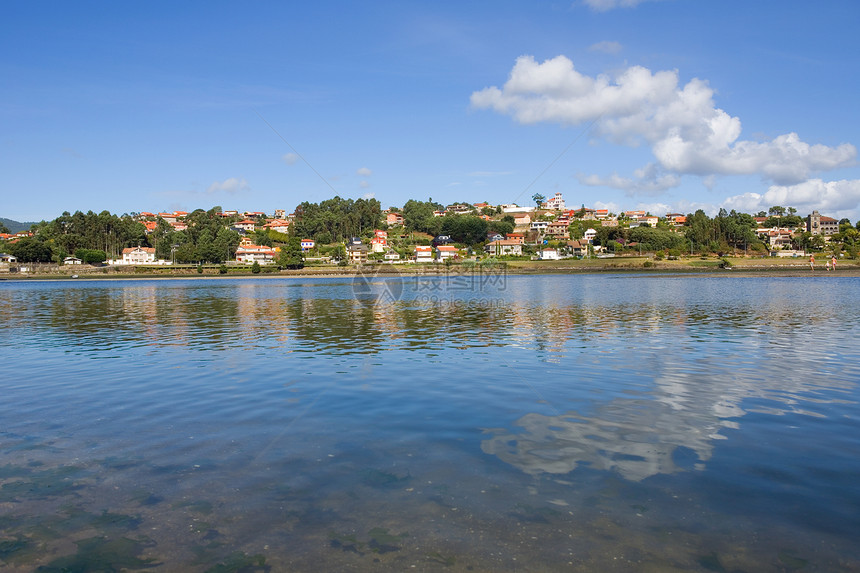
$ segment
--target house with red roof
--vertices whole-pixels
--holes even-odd
[[[265,265],[273,263],[278,251],[272,247],[253,244],[246,242],[238,247],[236,253],[236,261],[245,264],[252,264],[256,262],[261,265]]]
[[[435,257],[437,261],[443,261],[446,259],[455,259],[458,255],[458,250],[455,246],[451,245],[438,245],[435,250]]]
[[[145,247],[139,247],[126,248],[122,250],[122,257],[121,261],[118,261],[118,264],[128,265],[143,264],[154,264],[156,260],[155,255],[155,248]]]

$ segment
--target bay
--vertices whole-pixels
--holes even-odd
[[[474,270],[399,278],[171,280],[0,282],[0,360],[0,562],[10,571],[116,568],[203,571],[421,570],[426,571],[717,571],[856,570],[860,565],[860,518],[858,389],[858,282],[848,277],[779,278],[682,275],[511,276]]]

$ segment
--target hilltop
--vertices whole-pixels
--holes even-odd
[[[0,227],[5,226],[8,230],[8,232],[13,234],[16,233],[29,230],[33,224],[37,224],[34,222],[20,222],[13,220],[5,218],[0,217]]]

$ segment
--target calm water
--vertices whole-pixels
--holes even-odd
[[[681,276],[469,276],[394,280],[299,279],[88,281],[24,283],[0,280],[0,570],[303,571],[855,571],[860,569],[860,408],[859,281],[847,277],[757,278]]]

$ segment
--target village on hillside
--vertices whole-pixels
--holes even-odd
[[[557,260],[576,257],[609,257],[648,253],[671,257],[707,253],[721,255],[727,252],[765,256],[797,256],[826,249],[835,256],[856,258],[860,235],[857,225],[820,214],[817,210],[802,217],[791,207],[774,206],[767,212],[748,214],[722,211],[712,219],[699,210],[694,214],[670,213],[659,215],[639,210],[618,213],[583,206],[570,208],[560,192],[549,198],[535,194],[535,205],[468,203],[441,204],[410,200],[402,208],[382,208],[377,200],[332,198],[319,204],[303,203],[292,212],[277,208],[272,214],[216,208],[205,211],[142,212],[119,216],[106,213],[66,213],[52,222],[41,222],[26,232],[0,234],[0,272],[12,272],[23,263],[52,263],[57,265],[150,266],[214,264],[228,266],[299,268],[305,265],[344,265],[454,262],[492,258],[499,260]]]

